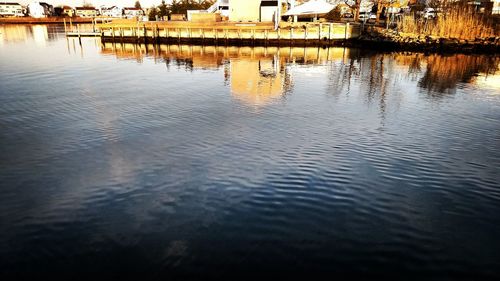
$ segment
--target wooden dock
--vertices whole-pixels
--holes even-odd
[[[207,24],[199,23],[174,21],[164,22],[147,22],[121,21],[96,25],[95,31],[88,32],[78,31],[67,32],[68,36],[100,36],[103,42],[142,43],[165,44],[204,44],[227,45],[244,45],[305,46],[321,46],[336,45],[359,36],[361,32],[360,24],[348,23],[292,23],[282,22],[276,31],[272,23],[260,23],[220,22]]]

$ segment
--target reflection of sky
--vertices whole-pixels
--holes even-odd
[[[500,71],[496,72],[498,73],[488,74],[489,75],[482,74],[477,77],[476,76],[475,83],[481,88],[485,88],[493,90],[497,91],[496,92],[496,94],[500,94]]]
[[[238,235],[271,235],[278,244],[286,238],[328,241],[333,237],[340,237],[342,241],[375,241],[379,244],[395,243],[394,236],[406,243],[424,242],[429,247],[468,240],[471,232],[492,243],[499,233],[497,228],[473,230],[464,234],[455,230],[472,223],[490,225],[498,210],[497,172],[500,156],[496,145],[500,102],[497,98],[484,99],[481,93],[498,93],[492,74],[482,82],[481,74],[473,84],[463,81],[452,95],[442,95],[417,86],[427,68],[410,75],[406,58],[383,54],[361,54],[355,50],[304,48],[261,49],[252,53],[248,48],[221,48],[220,56],[212,49],[205,50],[209,57],[196,47],[154,50],[122,49],[119,44],[114,46],[119,54],[109,52],[92,38],[82,38],[82,47],[73,39],[58,39],[37,47],[34,36],[23,43],[7,41],[0,49],[0,180],[3,184],[0,200],[0,220],[12,229],[0,234],[0,243],[11,239],[22,242],[11,244],[13,249],[32,240],[31,233],[63,253],[68,241],[84,252],[102,242],[108,250],[117,244],[177,255],[193,249],[198,234],[226,243]],[[245,86],[236,99],[231,78]],[[479,247],[476,256],[486,256],[493,251]],[[257,111],[247,105],[262,101],[266,104]],[[254,86],[278,86],[267,92]],[[284,81],[294,81],[286,94]],[[404,235],[405,226],[418,235]],[[43,231],[44,226],[55,231]]]

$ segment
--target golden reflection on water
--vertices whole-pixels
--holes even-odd
[[[49,41],[59,38],[57,35],[57,26],[51,25],[25,25],[9,24],[0,25],[0,38],[1,44],[10,43],[27,42],[33,40],[37,46],[44,46]]]
[[[133,60],[141,64],[145,57],[152,57],[155,62],[164,61],[169,68],[173,63],[191,70],[196,69],[215,69],[224,68],[224,79],[230,86],[232,96],[243,103],[254,106],[263,106],[284,96],[294,86],[291,77],[286,67],[287,63],[316,64],[321,64],[331,61],[344,61],[352,51],[342,48],[301,48],[287,47],[234,47],[214,46],[168,45],[155,46],[149,45],[105,43],[101,48],[101,54],[111,55],[121,60]]]
[[[113,55],[120,59],[131,59],[141,63],[146,56],[153,57],[155,61],[163,60],[169,65],[173,62],[191,69],[218,69],[226,63],[230,65],[226,78],[230,83],[233,96],[253,104],[262,105],[286,92],[291,86],[292,79],[285,66],[290,63],[311,64],[324,64],[330,62],[340,63],[343,67],[329,80],[337,80],[336,89],[345,89],[354,77],[365,77],[368,81],[367,95],[385,95],[389,84],[396,82],[399,73],[406,73],[406,78],[418,80],[418,86],[432,94],[453,93],[459,83],[467,83],[480,86],[489,85],[495,86],[500,76],[500,58],[494,56],[455,54],[450,55],[411,53],[371,53],[361,50],[341,48],[265,47],[244,47],[165,45],[160,46],[113,43],[104,43],[101,48],[101,54]]]
[[[95,45],[102,55],[113,56],[121,60],[131,60],[142,63],[145,58],[152,59],[156,63],[165,63],[167,67],[178,66],[191,70],[198,69],[224,69],[224,79],[231,88],[231,93],[234,98],[253,105],[261,106],[280,98],[293,87],[293,78],[287,66],[295,63],[305,65],[331,65],[328,75],[331,90],[337,92],[349,92],[350,86],[354,79],[361,79],[367,82],[361,90],[366,93],[369,99],[379,97],[382,101],[390,91],[393,83],[406,83],[416,81],[417,86],[435,97],[445,93],[454,93],[459,84],[470,84],[491,89],[498,89],[500,78],[500,58],[496,56],[456,54],[449,55],[414,53],[376,53],[365,50],[341,48],[265,47],[236,47],[214,46],[172,45],[152,45],[117,43],[100,43],[98,39],[84,37],[82,45],[77,38],[67,38],[66,41],[68,53],[77,54],[85,58],[84,49]],[[46,48],[51,46],[47,42],[64,38],[63,27],[52,25],[0,25],[0,46],[22,42]],[[404,80],[399,76],[405,74]],[[323,68],[315,68],[322,72]]]

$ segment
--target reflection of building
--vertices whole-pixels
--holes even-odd
[[[31,26],[32,30],[33,38],[36,44],[40,46],[44,46],[46,43],[48,39],[48,33],[47,26],[43,25],[33,25]]]
[[[0,25],[0,34],[1,32],[3,38],[2,41],[7,42],[20,42],[25,41],[29,38],[29,33],[28,26],[24,25]]]
[[[255,59],[251,58],[233,59],[230,62],[230,78],[231,92],[234,97],[248,104],[255,105],[264,105],[279,97],[284,93],[285,79],[286,75],[285,68],[282,68],[277,56],[271,58],[265,58]]]

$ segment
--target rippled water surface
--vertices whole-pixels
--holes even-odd
[[[72,277],[87,273],[124,274],[158,277],[215,277],[238,271],[244,274],[265,272],[314,275],[320,273],[423,276],[441,279],[493,279],[500,274],[500,59],[492,56],[382,53],[351,49],[171,46],[152,46],[121,44],[101,44],[97,38],[66,39],[58,26],[0,26],[0,273],[5,276],[34,273]]]

